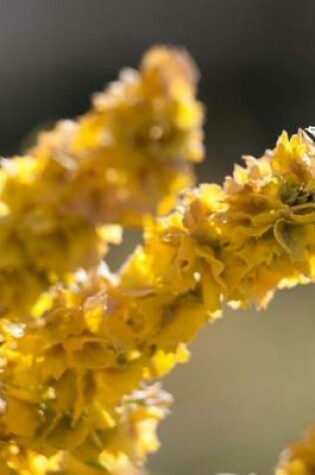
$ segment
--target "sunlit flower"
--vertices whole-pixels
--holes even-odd
[[[202,133],[203,106],[195,100],[197,76],[196,68],[186,52],[174,48],[155,47],[145,55],[138,71],[128,70],[122,72],[118,81],[112,84],[103,92],[96,95],[91,110],[76,121],[62,121],[53,130],[40,134],[38,141],[26,156],[3,161],[0,173],[0,246],[4,251],[0,258],[0,289],[1,293],[0,316],[20,319],[25,318],[45,290],[58,281],[71,282],[73,272],[80,268],[87,269],[96,264],[106,252],[108,244],[120,242],[121,226],[141,227],[148,215],[168,211],[174,202],[176,193],[194,182],[192,164],[203,159]]]

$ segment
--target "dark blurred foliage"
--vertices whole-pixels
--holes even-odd
[[[297,127],[315,124],[315,0],[58,0],[0,0],[0,153],[4,156],[19,152],[28,133],[59,118],[74,117],[88,109],[90,94],[115,78],[119,69],[124,66],[136,66],[144,50],[155,43],[168,43],[186,47],[195,58],[201,72],[200,96],[208,110],[207,130],[208,160],[198,168],[200,180],[221,180],[242,153],[261,154],[266,147],[272,147],[282,128],[293,132]],[[301,433],[303,426],[315,411],[314,347],[315,324],[312,314],[312,287],[281,294],[266,314],[258,317],[252,312],[223,319],[194,344],[194,357],[190,365],[175,372],[167,384],[178,400],[173,416],[161,427],[163,450],[151,461],[156,473],[166,475],[209,475],[228,471],[242,475],[269,473],[279,451],[284,444]]]

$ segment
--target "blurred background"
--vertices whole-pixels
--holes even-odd
[[[249,0],[65,0],[0,0],[0,154],[4,156],[19,152],[30,132],[59,118],[74,117],[88,109],[90,94],[115,77],[122,66],[136,66],[145,49],[156,43],[169,43],[186,47],[194,57],[201,71],[200,97],[207,105],[207,161],[199,167],[199,181],[221,181],[224,175],[232,172],[232,165],[243,154],[260,155],[265,148],[273,146],[282,128],[292,132],[300,126],[315,125],[315,1]],[[278,294],[265,313],[227,311],[224,319],[206,329],[192,346],[193,355],[190,364],[179,368],[165,381],[165,387],[174,394],[176,401],[172,414],[159,430],[163,448],[150,459],[149,467],[151,475],[212,475],[223,473],[264,475],[271,472],[280,450],[290,441],[301,435],[305,425],[315,417],[315,288],[309,286]]]

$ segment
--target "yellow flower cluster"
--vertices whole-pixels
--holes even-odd
[[[117,416],[116,424],[112,424],[107,430],[91,432],[89,446],[86,443],[84,455],[76,456],[75,451],[70,452],[63,448],[58,451],[48,451],[40,447],[40,443],[37,444],[36,451],[9,440],[2,443],[0,448],[1,452],[0,469],[2,475],[95,475],[100,474],[123,475],[135,473],[134,468],[141,466],[147,455],[160,447],[156,434],[156,427],[159,421],[165,417],[170,401],[170,396],[159,388],[159,386],[155,385],[134,392],[124,398],[122,404],[116,408]],[[95,457],[96,447],[99,455]]]
[[[62,121],[51,131],[40,135],[38,142],[26,156],[2,161],[0,172],[0,246],[3,251],[0,258],[0,316],[20,319],[25,318],[41,293],[58,280],[69,281],[72,271],[95,265],[105,252],[107,243],[118,242],[120,237],[120,226],[141,226],[148,214],[167,211],[173,202],[176,192],[193,183],[192,163],[201,160],[203,154],[202,135],[203,108],[195,98],[197,75],[195,68],[187,54],[180,50],[164,47],[155,47],[144,56],[139,72],[132,70],[123,70],[119,80],[95,96],[91,111],[76,121]]]
[[[95,274],[78,276],[76,284],[67,289],[56,288],[51,297],[51,309],[40,318],[27,325],[8,323],[3,326],[6,338],[1,348],[2,370],[1,380],[2,414],[0,420],[0,442],[9,441],[14,450],[5,452],[5,458],[10,467],[15,467],[15,447],[24,454],[39,454],[43,457],[53,456],[52,460],[44,458],[45,463],[56,463],[56,456],[62,451],[66,451],[86,464],[90,461],[106,468],[110,462],[115,464],[127,461],[135,463],[142,462],[146,454],[158,448],[154,430],[158,421],[163,418],[170,401],[169,396],[155,387],[141,390],[137,389],[168,370],[174,359],[173,355],[147,355],[138,347],[134,332],[126,318],[125,308],[111,275],[101,269]]]
[[[290,445],[282,454],[278,465],[275,472],[275,475],[313,475],[315,472],[315,426],[313,425],[308,430],[304,439],[301,440]]]
[[[301,130],[289,139],[286,133],[282,134],[274,150],[268,152],[261,158],[245,157],[246,167],[236,166],[233,177],[228,177],[222,187],[215,185],[202,185],[197,189],[186,193],[182,201],[173,213],[152,223],[147,229],[145,246],[137,251],[122,270],[120,278],[120,290],[134,301],[130,305],[129,314],[135,326],[147,332],[144,339],[151,344],[163,345],[163,349],[173,351],[175,343],[189,341],[204,319],[205,312],[211,320],[219,315],[223,302],[235,307],[254,304],[261,308],[267,304],[276,288],[304,283],[314,280],[315,235],[315,144],[306,132]]]
[[[3,464],[15,475],[43,475],[50,472],[49,465],[67,460],[89,470],[115,470],[108,465],[122,461],[140,462],[155,446],[154,429],[158,420],[164,416],[168,398],[151,389],[138,392],[141,386],[163,376],[177,363],[187,361],[186,345],[204,324],[219,317],[223,303],[233,306],[266,305],[276,289],[314,280],[315,236],[315,146],[311,129],[289,136],[285,133],[281,135],[274,150],[267,151],[262,158],[245,157],[246,167],[236,166],[233,177],[227,178],[223,186],[201,185],[198,189],[186,192],[175,210],[165,217],[154,219],[147,225],[144,245],[138,248],[118,274],[113,276],[102,267],[87,274],[80,272],[73,283],[66,288],[58,287],[50,291],[46,311],[34,321],[27,323],[3,323],[4,342],[0,350],[2,368],[0,442],[4,447]],[[28,460],[30,468],[23,473],[19,453]],[[126,429],[126,420],[137,424],[137,429]],[[74,475],[82,472],[71,469]],[[44,469],[32,468],[38,464]]]
[[[147,454],[157,449],[156,426],[168,411],[170,396],[153,383],[188,358],[187,344],[206,323],[220,316],[223,305],[265,307],[277,288],[315,281],[315,138],[313,129],[301,130],[290,138],[283,132],[274,148],[259,159],[245,156],[245,167],[236,166],[233,176],[226,179],[223,186],[205,185],[184,192],[176,207],[171,211],[177,192],[193,183],[192,164],[202,158],[202,133],[203,107],[195,100],[196,70],[185,52],[158,46],[144,56],[139,71],[125,70],[118,81],[96,96],[92,110],[76,122],[66,121],[41,136],[27,156],[3,161],[0,176],[0,298],[1,332],[0,361],[0,473],[4,475],[125,475],[131,467],[142,464]],[[136,250],[117,275],[112,275],[100,261],[109,242],[118,242],[120,226],[141,226],[145,225],[144,245]],[[306,440],[293,445],[279,464],[276,475],[311,475],[314,471],[315,437],[312,429]],[[154,219],[156,212],[165,215]]]

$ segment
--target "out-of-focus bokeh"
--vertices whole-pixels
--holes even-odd
[[[0,155],[7,156],[21,151],[29,132],[60,118],[77,116],[88,107],[90,94],[115,77],[122,66],[136,66],[145,49],[156,43],[169,43],[186,47],[196,59],[201,72],[200,96],[208,108],[207,133],[208,158],[199,168],[199,181],[221,181],[224,175],[231,173],[232,165],[242,153],[260,155],[265,148],[273,146],[277,136],[283,128],[293,133],[298,126],[315,125],[315,2],[311,0],[84,0],[0,0]],[[192,347],[193,356],[190,364],[179,368],[165,381],[165,386],[175,395],[176,401],[172,415],[161,427],[162,450],[149,461],[152,475],[213,475],[227,472],[242,475],[270,473],[280,450],[289,441],[301,435],[305,424],[315,416],[315,287],[309,286],[279,293],[265,313],[227,311],[224,319],[206,329]]]

